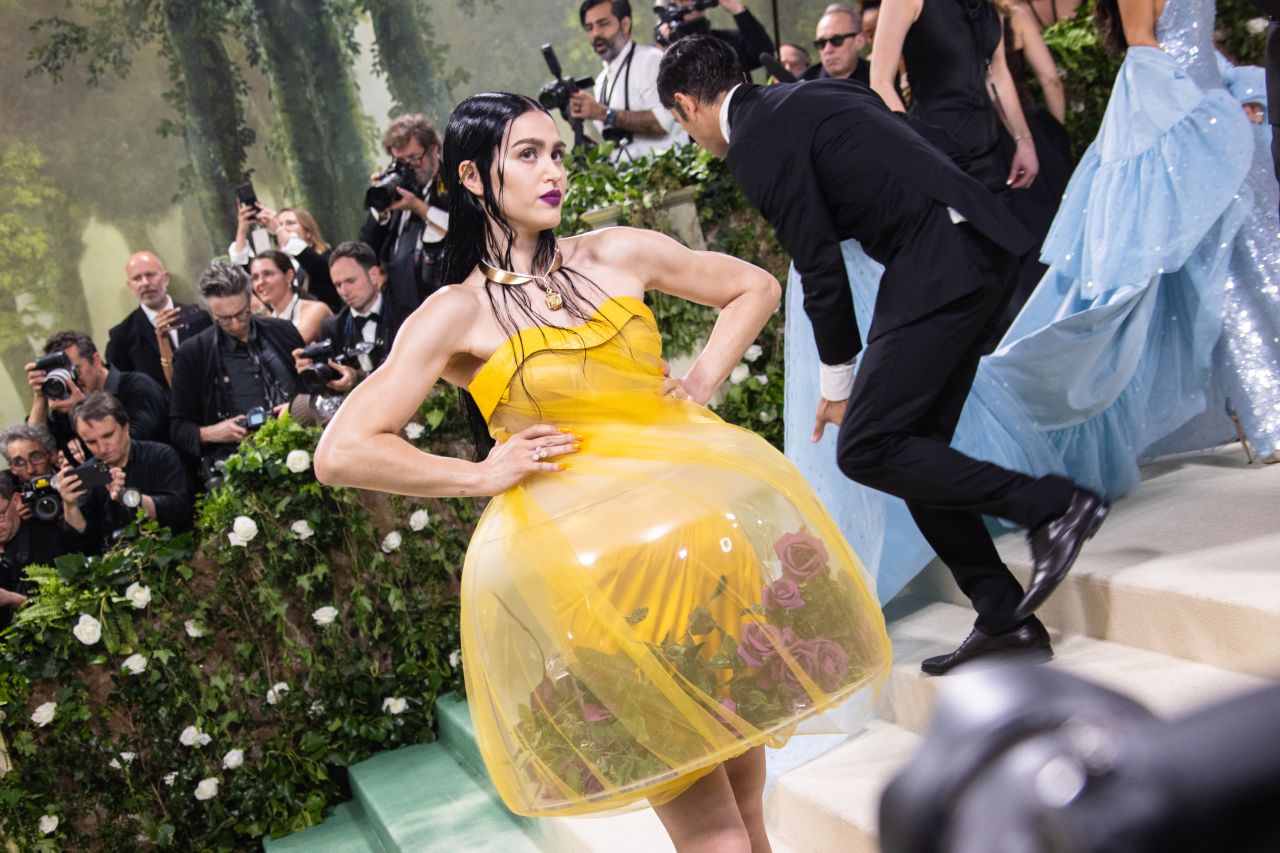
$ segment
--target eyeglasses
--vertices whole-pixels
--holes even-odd
[[[213,319],[219,326],[226,327],[234,323],[247,320],[251,317],[252,309],[252,302],[250,301],[243,309],[235,314],[228,316],[221,316],[210,312]]]
[[[15,457],[10,460],[10,465],[13,470],[24,470],[30,467],[36,467],[46,464],[50,458],[50,454],[42,451],[37,451],[32,453],[27,457]]]
[[[819,51],[823,50],[828,43],[837,48],[843,46],[845,40],[854,38],[860,33],[853,32],[849,33],[835,35],[828,38],[818,38],[813,43],[814,47]]]
[[[396,158],[401,162],[414,168],[420,166],[433,152],[429,150],[425,150],[418,154]]]

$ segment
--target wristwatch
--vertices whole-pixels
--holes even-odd
[[[140,505],[142,496],[138,489],[132,487],[128,487],[121,492],[120,501],[126,508],[135,509]]]
[[[617,111],[611,108],[607,110],[603,125],[611,128],[616,126],[617,116]]]

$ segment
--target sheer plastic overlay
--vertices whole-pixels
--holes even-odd
[[[493,500],[476,529],[463,572],[462,642],[469,701],[483,759],[507,807],[521,815],[580,814],[667,801],[726,759],[759,745],[778,746],[801,725],[820,731],[821,712],[881,683],[891,661],[883,618],[862,565],[798,472],[766,442],[751,432],[724,423],[702,406],[661,396],[660,337],[642,301],[620,297],[605,303],[590,323],[571,329],[527,329],[494,355],[470,387],[500,441],[532,423],[556,423],[584,436],[581,452],[569,456],[567,471],[534,477]]]

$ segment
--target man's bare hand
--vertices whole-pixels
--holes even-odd
[[[408,210],[425,220],[427,213],[427,205],[421,198],[401,187],[396,187],[399,198],[388,206],[388,210],[393,211]]]
[[[590,120],[604,120],[607,114],[606,108],[589,92],[579,91],[570,96],[570,113],[573,118],[580,118]]]
[[[844,420],[848,400],[834,401],[820,398],[816,414],[815,425],[811,440],[814,444],[821,440],[827,424],[833,424],[838,428]]]

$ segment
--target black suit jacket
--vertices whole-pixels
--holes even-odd
[[[170,428],[173,446],[192,457],[199,458],[202,454],[199,432],[201,427],[213,424],[244,412],[232,411],[227,386],[229,382],[218,355],[218,327],[211,326],[182,345],[174,355],[174,381],[170,396]],[[292,322],[277,318],[254,317],[252,322],[260,340],[274,347],[292,373],[294,363],[291,352],[305,345],[302,338]]]
[[[971,253],[962,243],[971,228],[1011,255],[1023,255],[1035,241],[996,198],[920,135],[906,118],[891,112],[871,89],[855,81],[839,78],[763,87],[744,83],[730,100],[728,167],[747,197],[774,227],[781,243],[793,259],[803,282],[805,310],[812,322],[821,362],[833,365],[849,362],[861,348],[840,241],[857,238],[868,255],[885,265],[869,339],[913,321],[988,283],[965,273]],[[969,223],[952,229],[926,228],[950,207]]]
[[[398,314],[405,318],[438,287],[439,261],[443,247],[443,242],[428,244],[421,242],[426,226],[425,221],[407,210],[392,212],[385,224],[379,224],[376,218],[370,214],[362,227],[359,240],[372,247],[386,278],[381,294],[395,305]],[[425,197],[428,205],[447,210],[447,201],[433,189]],[[401,229],[401,219],[406,221]]]
[[[745,10],[733,16],[737,30],[716,29],[709,31],[711,35],[730,44],[737,54],[743,70],[749,72],[761,66],[760,53],[773,55],[774,45],[765,28],[752,14],[749,10]]]
[[[169,387],[160,362],[160,354],[154,328],[140,306],[129,314],[121,323],[110,329],[105,353],[108,364],[122,370],[144,373],[157,381],[165,390]],[[182,309],[181,318],[186,327],[178,330],[179,345],[210,326],[212,321],[207,313],[195,306],[174,303]]]
[[[180,534],[193,526],[194,495],[186,470],[177,452],[166,444],[144,441],[133,441],[125,472],[125,485],[151,497],[155,505],[158,523]],[[134,520],[136,511],[111,500],[106,488],[101,486],[90,490],[82,508],[87,524],[85,538],[101,551],[109,548],[113,541],[113,534]]]

